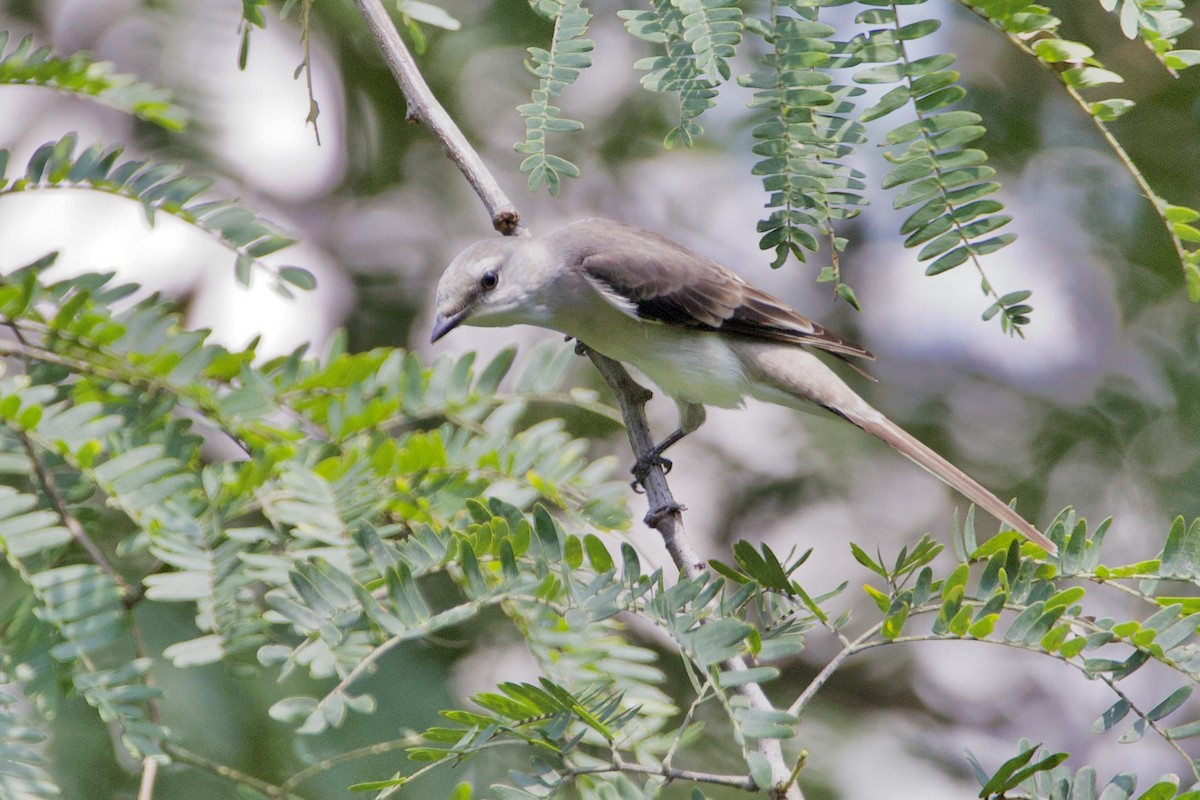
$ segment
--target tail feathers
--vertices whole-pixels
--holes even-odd
[[[1056,546],[1032,525],[993,494],[952,464],[886,418],[855,393],[827,366],[815,356],[801,348],[731,340],[730,345],[743,363],[749,382],[749,392],[758,399],[800,409],[811,403],[829,410],[876,436],[978,505],[990,514],[1013,528],[1051,554],[1057,554]]]
[[[847,416],[848,420],[879,438],[992,515],[1044,549],[1051,555],[1057,555],[1057,547],[1031,524],[997,497],[965,473],[911,435],[889,420],[880,415],[860,418]]]

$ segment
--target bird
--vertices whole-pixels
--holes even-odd
[[[580,220],[542,236],[493,237],[474,243],[454,258],[438,281],[432,343],[461,325],[493,327],[527,324],[557,331],[610,358],[636,367],[678,405],[679,427],[654,448],[653,459],[705,422],[705,407],[736,408],[749,398],[800,410],[825,409],[878,438],[1052,555],[1058,548],[1033,525],[986,488],[872,407],[812,351],[819,351],[852,364],[852,359],[874,360],[872,353],[804,316],[724,266],[660,234],[623,222],[594,218]]]

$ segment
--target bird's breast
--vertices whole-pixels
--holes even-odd
[[[727,408],[740,407],[750,388],[741,363],[719,334],[638,320],[618,311],[600,320],[589,321],[576,332],[566,331],[597,351],[611,358],[634,366],[659,387],[665,394],[678,401]]]

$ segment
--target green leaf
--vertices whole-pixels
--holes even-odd
[[[909,608],[908,604],[901,604],[897,610],[889,614],[885,619],[881,628],[881,635],[888,640],[892,640],[896,638],[900,635],[907,620],[909,612]]]
[[[890,575],[884,567],[873,559],[860,547],[851,541],[850,546],[854,559],[869,570],[886,579]]]
[[[1056,63],[1076,61],[1081,62],[1090,58],[1095,54],[1091,48],[1081,43],[1062,39],[1049,38],[1039,40],[1033,43],[1032,48],[1038,57],[1048,63]]]
[[[1164,65],[1171,69],[1180,70],[1200,64],[1200,50],[1191,49],[1187,50],[1172,50],[1162,55]]]
[[[312,273],[302,268],[293,266],[284,266],[279,269],[279,278],[284,282],[303,290],[311,290],[316,288],[316,280]]]
[[[726,618],[716,620],[680,635],[679,640],[682,647],[703,667],[730,659],[742,653],[742,644],[753,628],[738,620]]]
[[[871,85],[876,84],[895,83],[907,76],[906,66],[902,63],[897,62],[868,68],[857,72],[853,76],[853,80],[858,83]]]
[[[795,735],[795,727],[798,721],[795,716],[784,711],[741,708],[734,708],[734,720],[745,737],[753,739],[777,739],[790,738]]]
[[[746,754],[747,763],[750,776],[758,789],[763,790],[767,789],[772,785],[773,775],[771,766],[764,755],[755,750],[749,750]]]
[[[1092,724],[1091,729],[1092,733],[1101,733],[1111,729],[1125,718],[1131,709],[1131,706],[1128,701],[1121,699],[1108,709]]]
[[[864,123],[884,116],[891,112],[904,106],[909,100],[911,96],[911,89],[905,85],[900,85],[886,92],[876,104],[866,109],[861,113],[860,118]]]
[[[1107,84],[1125,82],[1121,76],[1111,71],[1097,67],[1085,66],[1065,70],[1061,74],[1064,81],[1068,86],[1079,89],[1084,89]]]
[[[1135,103],[1131,100],[1120,98],[1113,98],[1089,103],[1088,108],[1091,113],[1103,122],[1110,122],[1116,120],[1134,107]]]
[[[780,672],[778,668],[769,666],[761,666],[743,670],[718,672],[716,676],[717,685],[727,689],[735,688],[753,683],[760,684],[773,680],[779,676]]]
[[[964,246],[960,246],[940,257],[933,262],[926,268],[925,273],[928,276],[936,275],[954,268],[964,263],[969,259],[971,254],[969,249]]]
[[[897,29],[896,34],[897,38],[903,41],[914,40],[927,36],[938,30],[941,26],[941,21],[934,19],[928,19],[904,25]]]
[[[1150,710],[1145,715],[1148,720],[1155,721],[1159,720],[1167,716],[1180,707],[1190,696],[1195,687],[1191,685],[1185,685],[1176,690],[1170,695]]]
[[[1041,745],[1036,745],[1025,750],[1003,764],[981,789],[978,797],[985,798],[997,795],[1003,795],[1037,773],[1051,770],[1067,759],[1069,754],[1061,753],[1049,755],[1035,763],[1029,764]]]

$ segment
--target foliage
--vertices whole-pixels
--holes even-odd
[[[20,177],[10,180],[5,176],[11,154],[8,149],[0,149],[0,197],[21,192],[58,189],[81,188],[109,193],[139,202],[147,221],[153,225],[156,212],[169,214],[203,231],[227,246],[235,254],[235,274],[240,284],[249,285],[253,269],[261,269],[271,277],[275,291],[291,297],[291,288],[312,289],[316,281],[306,269],[294,266],[273,267],[261,259],[291,245],[295,241],[249,211],[227,200],[192,202],[211,187],[213,180],[182,174],[182,166],[141,159],[120,160],[124,149],[119,146],[106,147],[97,142],[76,155],[77,135],[71,132],[55,142],[46,142],[34,152]]]
[[[339,337],[318,358],[299,352],[273,360],[211,344],[205,331],[186,330],[172,305],[102,273],[52,279],[53,253],[0,279],[0,356],[0,548],[6,592],[0,614],[0,670],[23,696],[0,695],[0,797],[54,797],[60,792],[36,745],[66,697],[80,696],[112,733],[122,758],[188,765],[234,782],[249,795],[304,798],[308,781],[333,764],[402,749],[407,753],[358,789],[389,797],[436,770],[503,757],[506,773],[487,791],[496,798],[653,798],[683,786],[697,799],[706,791],[783,793],[805,775],[806,714],[827,682],[859,653],[899,644],[962,639],[1049,658],[1112,692],[1091,729],[1125,743],[1157,738],[1179,754],[1185,777],[1166,776],[1139,793],[1135,774],[1122,771],[1097,790],[1097,768],[1072,764],[1056,746],[1018,742],[1015,755],[996,766],[966,754],[984,797],[1194,799],[1200,760],[1184,748],[1200,731],[1190,700],[1200,676],[1200,521],[1175,520],[1152,559],[1110,566],[1101,559],[1111,520],[1091,529],[1068,508],[1047,530],[1061,553],[1052,558],[1008,531],[979,544],[972,514],[955,534],[953,560],[929,536],[889,557],[850,545],[869,582],[865,613],[842,581],[805,568],[810,553],[782,555],[742,540],[691,578],[648,566],[620,532],[629,526],[622,485],[560,419],[530,412],[548,408],[617,418],[589,392],[561,390],[571,350],[537,348],[514,376],[511,349],[478,369],[473,356],[422,364],[415,354],[387,348],[352,354]],[[902,21],[891,3],[859,2],[858,33],[842,33],[823,12],[839,0],[779,0],[759,19],[729,0],[651,0],[650,9],[621,13],[629,32],[662,52],[638,61],[644,87],[680,96],[666,145],[694,145],[703,132],[697,119],[713,107],[751,33],[767,51],[741,84],[753,90],[755,170],[769,194],[762,244],[781,264],[828,241],[833,262],[820,276],[854,304],[836,259],[849,242],[833,227],[862,210],[867,178],[851,162],[870,121],[904,110],[916,116],[884,134],[896,207],[917,207],[901,229],[935,274],[1007,245],[992,170],[974,144],[983,133],[979,114],[949,108],[966,97],[948,54],[913,57],[908,45],[934,33],[937,19]],[[0,197],[61,188],[112,193],[201,229],[234,253],[239,281],[260,267],[283,293],[313,287],[308,271],[261,261],[293,241],[256,215],[224,201],[195,202],[211,185],[172,164],[124,159],[120,147],[78,149],[76,135],[37,147],[20,177],[5,178],[10,152],[0,149]],[[523,638],[539,673],[473,694],[470,707],[446,709],[438,725],[321,759],[301,744],[389,709],[368,684],[408,642],[473,641],[499,623]],[[204,744],[161,721],[176,699],[152,679],[162,659],[181,671],[221,664],[260,682],[283,680],[288,694],[269,708],[274,731],[287,730],[308,764],[276,785],[198,755]],[[546,150],[546,134],[581,128],[550,103],[590,65],[589,13],[578,0],[534,0],[533,9],[555,23],[548,49],[528,50],[538,87],[523,107],[528,184],[557,191],[576,166]],[[60,60],[24,41],[0,63],[9,81],[71,91],[167,127],[183,117],[164,94],[78,55]],[[971,9],[1059,75],[1070,96],[1114,80],[1084,45],[1057,36],[1058,21],[1044,8],[1021,2],[974,2]],[[1173,0],[1101,2],[1170,71],[1200,60],[1176,44],[1186,24]],[[818,637],[833,653],[799,692],[764,708],[750,690],[779,680]],[[141,636],[145,612],[183,607],[193,624],[159,649]],[[1017,333],[1028,320],[1027,291],[1001,294],[983,281],[1004,330]],[[1184,263],[1195,269],[1191,209],[1158,203]],[[404,0],[396,8],[415,38],[423,23],[453,30],[457,23],[428,3]],[[1110,97],[1084,105],[1101,130],[1132,104]],[[779,742],[795,770],[781,783],[758,745]],[[243,0],[243,62],[251,28],[265,25],[263,0]],[[1105,616],[1109,591],[1140,604],[1136,616]],[[704,741],[723,741],[727,762],[701,769]],[[891,86],[872,106],[859,109],[855,84]],[[1156,670],[1152,694],[1122,682],[1142,670]],[[665,677],[680,671],[684,688],[673,692]],[[309,2],[301,6],[307,43]]]
[[[44,760],[34,748],[46,739],[44,734],[21,715],[15,699],[7,694],[0,694],[0,731],[4,732],[0,740],[0,796],[37,798],[58,797],[60,793],[52,778],[45,768]],[[0,675],[5,683],[9,682],[8,676]]]
[[[865,174],[844,162],[857,145],[866,141],[865,127],[850,116],[855,110],[853,98],[863,94],[862,88],[839,85],[824,69],[857,62],[848,42],[831,40],[837,30],[819,21],[820,5],[775,3],[771,8],[771,16],[755,28],[773,48],[763,59],[766,70],[741,76],[738,83],[756,89],[751,108],[763,108],[769,117],[754,128],[755,153],[765,157],[754,166],[754,172],[763,176],[763,187],[771,194],[766,207],[776,209],[759,226],[762,249],[775,249],[774,267],[782,267],[790,254],[803,261],[805,250],[816,251],[820,245],[810,230],[819,230],[829,242],[832,264],[819,279],[834,282],[836,293],[857,308],[857,299],[848,285],[841,282],[838,255],[848,243],[834,232],[834,221],[855,217],[864,203]]]
[[[48,47],[35,48],[32,36],[23,37],[14,49],[8,50],[10,34],[0,30],[0,84],[15,85],[36,85],[71,93],[94,100],[172,131],[181,130],[188,120],[183,109],[171,101],[170,92],[136,80],[133,76],[113,72],[113,64],[93,60],[87,53],[79,52],[67,57],[54,56]]]
[[[610,465],[583,461],[583,443],[568,437],[555,419],[520,430],[517,421],[532,401],[560,402],[554,388],[570,358],[570,351],[534,354],[512,392],[496,392],[514,359],[510,350],[476,373],[471,356],[423,368],[412,355],[397,352],[343,353],[336,342],[321,362],[295,354],[254,367],[254,351],[231,351],[206,343],[204,334],[184,331],[168,306],[153,298],[131,306],[122,302],[136,287],[110,285],[110,274],[47,283],[40,279],[52,256],[7,277],[0,289],[0,316],[16,338],[2,348],[21,370],[0,384],[0,420],[6,482],[0,497],[0,547],[26,598],[5,612],[5,662],[34,695],[68,682],[121,732],[121,743],[133,756],[159,755],[170,734],[153,721],[160,694],[146,679],[149,661],[137,635],[132,609],[141,603],[185,603],[194,609],[196,634],[176,641],[162,653],[179,666],[202,665],[256,650],[262,663],[342,681],[306,713],[305,733],[340,723],[347,709],[365,710],[370,699],[349,694],[352,683],[398,642],[462,623],[485,605],[509,604],[533,625],[539,609],[520,609],[526,593],[534,603],[542,576],[515,577],[498,587],[484,587],[478,565],[491,555],[521,559],[524,570],[547,569],[499,533],[510,531],[528,547],[532,530],[519,511],[541,501],[575,524],[607,529],[626,525],[624,509],[604,477]],[[422,599],[418,580],[444,574],[461,581],[469,603],[434,614]],[[242,453],[235,461],[210,461],[201,454],[202,439],[178,414],[198,419]],[[91,543],[115,526],[126,531],[116,559]],[[455,530],[468,510],[491,521],[496,533]],[[537,536],[551,537],[555,522],[541,509]],[[602,619],[584,626],[592,642],[612,623]],[[284,701],[272,713],[285,718],[298,713],[298,701]],[[494,521],[482,497],[509,516]]]
[[[530,103],[517,107],[525,123],[525,141],[515,144],[516,151],[527,156],[520,164],[521,171],[528,173],[527,185],[532,192],[545,183],[551,195],[558,194],[562,176],[577,177],[580,170],[573,163],[547,151],[546,138],[549,133],[574,131],[583,128],[582,122],[560,116],[560,108],[549,103],[578,78],[580,71],[592,65],[589,54],[595,44],[585,36],[591,16],[579,0],[534,0],[530,3],[534,10],[554,21],[553,35],[549,50],[533,47],[529,48],[530,60],[525,66],[539,79],[538,88],[533,91]]]
[[[0,384],[0,417],[10,482],[0,500],[0,544],[26,595],[6,616],[6,670],[23,675],[25,690],[49,703],[64,678],[118,729],[130,754],[170,756],[174,736],[153,721],[156,704],[170,701],[146,681],[147,654],[140,650],[131,609],[141,603],[185,603],[193,608],[197,635],[174,642],[163,654],[184,668],[251,652],[271,672],[306,671],[326,687],[320,696],[281,699],[270,714],[310,736],[377,706],[357,685],[402,641],[455,632],[489,607],[499,608],[527,635],[547,674],[538,684],[507,684],[474,698],[482,711],[453,710],[408,753],[422,769],[362,787],[387,792],[430,770],[514,741],[537,754],[498,796],[533,797],[566,784],[597,798],[634,774],[649,776],[651,796],[663,780],[690,779],[746,788],[770,784],[751,742],[795,737],[801,714],[829,673],[858,652],[902,641],[975,638],[1051,656],[1110,686],[1117,698],[1094,728],[1103,733],[1133,718],[1121,737],[1131,742],[1150,732],[1175,745],[1200,731],[1196,721],[1163,722],[1182,708],[1200,674],[1196,636],[1200,606],[1161,587],[1200,581],[1200,523],[1176,522],[1157,558],[1114,568],[1099,561],[1108,522],[1090,531],[1067,511],[1048,531],[1063,552],[1048,562],[1009,533],[978,547],[970,518],[957,539],[966,559],[939,577],[931,564],[942,548],[927,539],[887,563],[855,547],[856,557],[883,585],[868,588],[880,615],[850,640],[851,616],[830,609],[846,585],[815,593],[797,578],[807,556],[782,561],[770,549],[738,544],[733,564],[713,562],[715,574],[668,583],[660,570],[647,574],[628,544],[617,561],[589,527],[623,525],[621,506],[555,422],[518,430],[512,426],[530,400],[550,398],[566,358],[545,350],[509,395],[496,393],[513,357],[510,351],[478,373],[470,357],[422,368],[411,355],[381,351],[352,355],[333,348],[320,363],[297,354],[254,367],[252,354],[208,345],[153,299],[119,310],[130,289],[98,275],[45,284],[46,260],[9,276],[0,292],[0,313],[17,338],[5,348],[25,370]],[[790,708],[771,711],[746,707],[737,692],[747,681],[766,682],[822,628],[842,642],[842,649]],[[710,705],[721,709],[746,763],[742,775],[675,771],[666,758],[696,739],[696,714]],[[642,618],[674,642],[694,692],[685,702],[662,694],[653,653],[626,641],[617,613]],[[1081,582],[1123,587],[1151,608],[1144,618],[1117,620],[1094,616]],[[1178,688],[1143,705],[1119,689],[1119,681],[1152,662],[1179,676]],[[1052,786],[1060,759],[1045,758],[987,775],[985,796],[1015,785]],[[169,412],[185,408],[243,450],[243,460],[204,463],[199,437]],[[88,546],[108,520],[97,509],[119,512],[127,532],[118,563]],[[457,587],[457,599],[429,592],[439,576]],[[738,655],[752,659],[748,670],[728,666]]]
[[[741,12],[731,0],[687,0],[675,3],[668,0],[652,0],[650,10],[642,12],[628,11],[619,12],[631,34],[639,39],[663,46],[664,55],[640,59],[634,67],[645,72],[640,81],[648,90],[679,95],[679,123],[668,132],[663,145],[669,149],[677,145],[691,147],[703,130],[695,120],[715,103],[718,85],[731,76],[729,60],[741,38]]]
[[[839,255],[851,243],[835,230],[835,222],[855,217],[865,203],[866,174],[849,163],[861,144],[877,143],[892,166],[878,181],[882,189],[901,189],[892,205],[912,211],[899,230],[931,276],[971,263],[990,302],[982,319],[998,318],[1003,332],[1020,336],[1032,313],[1029,290],[999,291],[985,272],[982,257],[1011,244],[1016,234],[1000,231],[1011,219],[995,196],[1000,187],[978,141],[986,132],[981,114],[956,107],[967,95],[949,54],[914,55],[914,45],[939,29],[940,19],[911,17],[924,0],[902,3],[862,0],[854,22],[866,31],[838,30],[822,12],[853,0],[770,0],[762,17],[745,15],[731,0],[651,0],[649,10],[619,11],[631,35],[663,51],[635,62],[647,90],[678,95],[678,123],[665,135],[665,147],[693,147],[704,131],[697,119],[716,105],[720,83],[729,79],[735,54],[754,59],[757,68],[737,80],[754,91],[756,174],[762,176],[769,212],[759,223],[762,249],[774,251],[773,268],[829,245],[829,257],[817,280],[832,283],[837,296],[859,309],[856,293],[842,279]],[[1087,102],[1082,93],[1123,79],[1097,62],[1090,46],[1058,36],[1059,20],[1040,4],[1002,0],[970,0],[964,3],[1031,57],[1059,74],[1066,93],[1082,107],[1151,199],[1177,251],[1190,299],[1200,303],[1200,234],[1194,226],[1200,212],[1160,199],[1131,161],[1107,125],[1133,108],[1133,101],[1110,97]],[[531,49],[540,83],[532,103],[519,107],[527,127],[526,141],[518,144],[531,191],[545,179],[552,195],[560,189],[559,175],[577,176],[576,165],[545,153],[544,132],[581,130],[582,122],[557,118],[558,108],[546,105],[591,59],[573,55],[570,63],[542,50]],[[1182,13],[1181,0],[1103,0],[1101,6],[1117,15],[1124,35],[1142,41],[1171,75],[1200,62],[1200,51],[1177,48],[1178,39],[1192,24]],[[589,13],[578,4],[541,1],[533,7],[556,20],[555,46],[567,44],[559,30],[582,31]],[[863,89],[844,84],[847,69],[858,84],[893,85],[876,103],[861,109],[855,101]],[[902,111],[903,119],[873,141],[866,123]],[[757,34],[768,47],[762,54],[742,45],[743,30]]]

